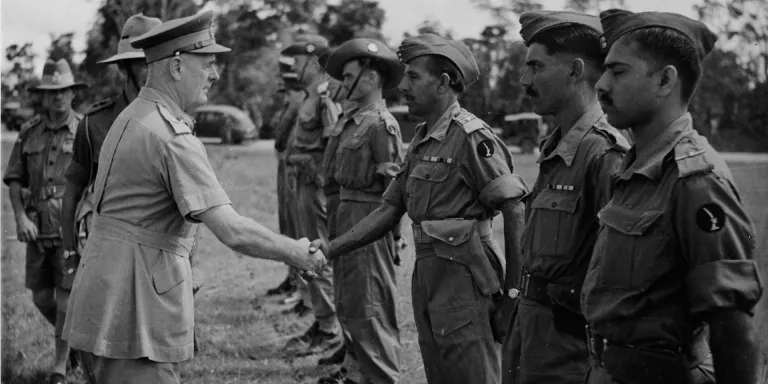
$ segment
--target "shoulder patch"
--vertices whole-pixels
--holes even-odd
[[[396,119],[390,113],[382,111],[380,112],[380,116],[383,122],[386,127],[388,133],[395,136],[398,136],[400,130],[399,125]]]
[[[117,100],[117,97],[113,97],[111,98],[99,101],[89,106],[85,113],[86,115],[90,115],[115,104]]]
[[[708,161],[706,154],[706,148],[702,146],[691,136],[685,136],[675,145],[674,152],[674,158],[678,168],[678,177],[683,178],[698,174],[710,172],[714,169],[714,165]]]
[[[36,125],[42,121],[42,118],[38,115],[34,115],[31,119],[22,124],[19,132],[22,133]]]
[[[187,124],[173,116],[170,111],[161,104],[157,104],[160,113],[163,118],[170,124],[174,131],[177,135],[181,134],[192,133],[191,128]]]
[[[452,120],[457,124],[462,127],[464,131],[468,134],[483,128],[483,127],[487,127],[487,124],[473,114],[462,108],[459,112],[455,114]]]
[[[604,136],[608,139],[611,144],[610,150],[615,150],[622,153],[627,153],[631,145],[624,135],[623,135],[617,129],[606,122],[604,116],[593,126],[594,130],[598,133]]]

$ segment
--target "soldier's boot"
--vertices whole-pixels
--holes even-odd
[[[342,364],[346,356],[347,348],[346,344],[342,344],[342,346],[338,348],[330,355],[319,359],[318,364],[319,366],[334,365]]]
[[[299,352],[304,350],[310,346],[314,337],[315,333],[319,331],[319,324],[316,320],[309,329],[305,333],[301,335],[288,340],[284,348],[286,353],[294,353]]]
[[[335,332],[328,332],[321,329],[318,329],[313,338],[308,348],[304,352],[305,355],[310,355],[321,354],[331,350],[336,349],[342,346],[344,340],[340,329]]]

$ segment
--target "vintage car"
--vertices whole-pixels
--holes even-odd
[[[239,144],[247,140],[254,140],[258,135],[258,129],[244,111],[229,105],[207,105],[196,108],[192,115],[195,120],[194,132],[197,137],[212,137],[221,138],[221,144]]]

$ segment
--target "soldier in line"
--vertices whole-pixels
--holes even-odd
[[[706,349],[706,340],[695,331],[704,321],[709,327],[716,383],[755,383],[757,378],[757,349],[752,315],[763,289],[753,257],[755,232],[741,202],[730,172],[722,158],[694,128],[688,104],[701,76],[702,61],[713,48],[717,37],[703,24],[678,14],[651,12],[637,13],[613,9],[601,13],[606,70],[597,84],[600,102],[610,124],[622,130],[632,129],[635,141],[614,178],[612,198],[598,214],[601,225],[582,290],[581,307],[588,323],[588,346],[591,363],[586,383],[692,383],[700,380],[690,368],[698,364],[699,350]]]
[[[61,205],[65,190],[65,172],[72,158],[74,136],[82,116],[71,108],[76,89],[86,85],[76,82],[68,63],[63,59],[56,62],[50,60],[44,65],[41,83],[33,89],[42,93],[42,113],[23,125],[9,158],[3,181],[9,188],[9,195],[16,222],[17,239],[26,244],[25,286],[32,291],[33,301],[36,307],[55,328],[55,352],[53,368],[49,379],[50,383],[66,383],[66,367],[70,348],[61,336],[67,306],[68,292],[65,280],[74,270],[64,268],[64,250],[62,243]],[[26,200],[22,196],[22,188],[28,188],[29,193]]]
[[[526,64],[520,83],[533,103],[533,112],[543,116],[553,116],[556,127],[540,145],[539,174],[531,192],[525,197],[526,223],[522,241],[522,271],[507,270],[508,289],[513,288],[513,273],[520,273],[518,284],[520,301],[517,315],[503,349],[503,383],[553,383],[582,383],[587,370],[585,323],[579,304],[581,287],[599,225],[596,214],[610,199],[611,176],[617,169],[629,146],[625,138],[605,121],[594,86],[602,73],[603,55],[599,40],[602,30],[599,17],[571,11],[531,11],[520,15],[521,35],[527,47]]]
[[[309,240],[297,241],[271,232],[262,225],[235,212],[210,165],[204,147],[183,119],[184,111],[206,103],[208,90],[219,78],[214,55],[230,50],[215,43],[212,27],[213,12],[208,11],[186,18],[171,20],[132,40],[131,46],[143,50],[149,67],[147,82],[136,98],[115,120],[103,143],[94,190],[92,227],[73,287],[64,327],[64,337],[72,347],[85,352],[89,377],[96,383],[179,383],[178,363],[192,358],[194,313],[189,255],[198,223],[202,222],[226,245],[243,254],[286,262],[303,270],[318,271],[326,265],[322,252],[309,253]]]
[[[289,174],[288,179],[293,183],[294,221],[297,225],[297,236],[327,239],[328,234],[327,221],[327,201],[322,189],[324,184],[322,168],[323,156],[327,141],[328,127],[324,126],[321,112],[322,94],[328,91],[328,83],[323,66],[319,63],[319,58],[329,50],[327,40],[317,35],[305,35],[297,42],[285,49],[281,54],[295,58],[294,69],[308,96],[299,107],[295,124],[286,151],[286,167]],[[315,317],[315,321],[306,332],[288,341],[285,347],[287,353],[302,355],[323,353],[341,346],[343,339],[333,300],[333,279],[332,270],[329,264],[316,278],[308,281],[299,280],[308,292]]]
[[[338,209],[329,231],[335,235],[343,233],[380,206],[382,194],[399,169],[399,164],[403,159],[402,140],[398,123],[388,110],[382,94],[382,90],[396,88],[403,76],[403,67],[399,62],[397,55],[382,43],[371,39],[354,39],[344,43],[330,56],[326,69],[333,78],[342,81],[341,91],[347,99],[355,103],[356,107],[345,112],[337,124],[325,154],[325,170],[336,184],[338,192]],[[393,234],[389,233],[372,244],[335,259],[333,263],[336,309],[346,337],[346,355],[340,370],[319,380],[321,384],[344,383],[396,383],[399,377],[400,339],[395,306],[397,294],[395,264],[398,249]]]
[[[403,165],[383,195],[383,204],[327,246],[319,239],[312,243],[334,257],[354,257],[363,253],[348,254],[387,235],[407,212],[412,219],[416,257],[412,286],[413,309],[426,376],[429,383],[499,383],[501,378],[499,349],[491,327],[491,318],[504,283],[504,268],[508,260],[519,260],[519,237],[522,230],[523,210],[520,200],[528,191],[523,179],[513,173],[512,157],[504,144],[483,121],[461,108],[457,101],[458,95],[479,78],[479,70],[471,52],[463,43],[428,34],[405,39],[397,54],[408,67],[400,89],[412,114],[423,117],[427,122],[419,126]],[[502,253],[492,236],[491,220],[500,210],[504,216],[506,252]]]

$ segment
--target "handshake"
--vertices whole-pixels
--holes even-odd
[[[311,242],[306,238],[297,239],[297,246],[306,251],[305,257],[298,259],[294,265],[302,270],[301,276],[306,279],[314,279],[320,271],[327,265],[328,261],[326,254],[328,251],[327,243],[323,240],[317,239]]]

